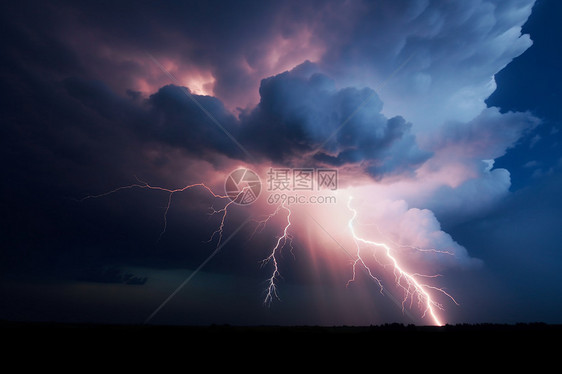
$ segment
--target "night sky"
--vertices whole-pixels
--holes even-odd
[[[3,45],[0,54],[0,120],[1,178],[0,320],[134,324],[145,323],[191,325],[365,325],[391,323],[432,324],[423,296],[397,286],[404,280],[380,247],[354,240],[352,227],[366,241],[387,243],[405,271],[414,275],[441,308],[434,308],[442,323],[562,323],[562,149],[561,108],[562,56],[561,3],[555,0],[477,1],[390,0],[364,1],[166,1],[37,1],[3,2],[0,11]],[[289,208],[267,202],[268,169],[338,170],[338,188],[328,192],[337,197],[337,204],[297,204]],[[223,196],[227,175],[240,167],[257,172],[263,187],[257,201],[247,205],[229,204],[221,238],[217,232],[227,200],[198,186],[170,195],[169,191],[200,183]],[[275,265],[279,268],[274,298],[265,303]],[[290,244],[282,241],[290,210]],[[279,239],[287,245],[269,257]],[[359,253],[365,257],[365,267],[356,261]],[[258,223],[277,211],[265,225]]]

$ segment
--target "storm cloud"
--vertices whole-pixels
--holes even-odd
[[[79,203],[80,198],[144,180],[172,188],[204,180],[219,189],[224,187],[224,174],[241,165],[263,169],[271,166],[337,168],[360,196],[355,201],[373,203],[361,222],[372,220],[396,243],[402,243],[411,264],[418,261],[429,269],[472,269],[502,256],[485,256],[495,248],[479,244],[495,233],[510,245],[509,214],[522,226],[527,216],[517,208],[536,195],[532,189],[512,196],[510,167],[496,167],[497,161],[530,138],[543,121],[534,113],[486,106],[486,100],[496,88],[495,75],[532,45],[531,37],[521,30],[533,8],[534,0],[500,1],[327,1],[305,2],[196,1],[184,2],[105,2],[58,1],[2,4],[0,13],[5,41],[0,57],[0,118],[2,234],[4,241],[0,264],[7,276],[79,279],[81,274],[106,274],[103,269],[116,269],[137,278],[121,265],[193,269],[204,260],[217,215],[204,215],[216,201],[202,190],[175,195],[168,216],[166,235],[158,242],[168,195],[137,190]],[[218,274],[205,277],[209,285],[226,274],[236,280],[248,270],[243,261],[256,258],[234,251],[247,245],[238,238],[231,243],[234,248],[210,269]],[[417,246],[448,249],[454,255],[442,257],[411,250]],[[549,211],[531,229],[553,221],[554,213]],[[183,276],[178,275],[160,289],[160,297]],[[290,285],[305,295],[303,276]],[[334,225],[347,224],[345,206]],[[243,213],[235,212],[228,219],[243,221]],[[469,223],[478,228],[476,237],[470,237]],[[552,169],[558,173],[560,163],[552,157]],[[298,313],[293,310],[286,320],[295,321]],[[256,280],[243,278],[244,288]],[[541,145],[546,133],[532,143]],[[296,247],[307,241],[296,237]],[[263,279],[256,269],[250,276]],[[301,275],[296,268],[287,277]],[[483,226],[492,222],[497,231]],[[367,236],[376,232],[364,227]]]
[[[241,116],[242,141],[252,142],[251,147],[275,162],[295,164],[306,162],[314,162],[330,166],[344,166],[348,164],[358,164],[377,180],[388,174],[406,173],[413,170],[430,156],[429,152],[424,152],[419,149],[410,130],[412,124],[407,122],[401,117],[386,118],[381,112],[383,104],[374,90],[368,88],[358,89],[354,87],[337,89],[334,81],[324,74],[316,72],[313,64],[306,62],[292,70],[263,80],[260,87],[261,100],[255,109],[248,114]]]

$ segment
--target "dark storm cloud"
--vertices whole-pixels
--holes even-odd
[[[208,152],[214,152],[238,159],[244,158],[242,152],[225,133],[236,133],[238,121],[231,113],[227,111],[219,100],[213,97],[193,95],[188,88],[169,85],[162,87],[155,93],[144,99],[134,92],[129,92],[126,97],[115,94],[104,82],[71,77],[63,80],[58,85],[64,89],[63,94],[66,101],[71,101],[73,108],[67,108],[74,111],[80,118],[77,128],[87,126],[81,123],[85,119],[93,119],[113,127],[113,131],[118,130],[123,138],[117,150],[130,149],[136,143],[159,143],[180,149],[195,157],[212,159]],[[97,130],[99,134],[91,133],[96,137],[105,136],[101,125]],[[73,139],[69,138],[67,143],[72,143]],[[213,121],[219,123],[220,127]]]
[[[17,10],[2,12],[3,28],[9,37],[0,55],[1,126],[0,135],[2,181],[0,185],[2,212],[0,229],[4,242],[0,254],[3,274],[24,274],[30,272],[38,276],[73,277],[98,266],[142,258],[157,248],[155,239],[162,228],[161,209],[167,197],[161,194],[138,195],[147,209],[133,215],[124,213],[138,205],[138,201],[127,200],[123,195],[104,201],[98,200],[99,208],[76,201],[83,196],[102,192],[135,182],[134,176],[167,184],[185,183],[185,172],[174,174],[175,163],[183,161],[186,169],[185,155],[205,157],[204,152],[215,149],[227,154],[234,147],[184,95],[182,89],[172,86],[164,87],[147,99],[132,91],[124,96],[83,65],[72,47],[51,26],[57,12],[64,12],[64,6],[55,12],[50,4],[41,4],[34,10],[31,6],[26,18]],[[161,250],[158,262],[168,265],[176,261],[183,239],[204,231],[202,223],[182,228],[183,238],[174,242],[173,228],[165,239],[172,251]],[[226,126],[233,122],[215,98],[198,97],[200,101]],[[50,10],[41,17],[37,12],[46,8]],[[192,243],[201,243],[206,237],[195,238]],[[18,7],[4,2],[3,7]]]
[[[172,61],[181,72],[206,71],[214,76],[214,93],[229,103],[248,104],[247,95],[255,95],[260,80],[265,76],[281,71],[279,67],[290,68],[303,61],[299,56],[314,47],[312,41],[298,45],[301,30],[316,10],[319,2],[310,2],[297,8],[288,3],[243,1],[233,3],[221,1],[119,2],[53,1],[30,3],[3,3],[3,20],[12,49],[6,49],[20,62],[31,62],[37,70],[49,68],[64,76],[80,72],[83,76],[104,81],[120,94],[131,88],[138,88],[138,81],[144,81],[156,90],[162,85],[162,79],[151,75],[152,67],[144,52],[149,52],[159,59]],[[277,37],[293,44],[280,52],[280,59],[270,59],[271,48],[278,47],[271,41]],[[289,59],[292,65],[287,67]]]
[[[73,106],[70,111],[81,117],[72,131],[80,135],[82,119],[100,117],[103,122],[114,122],[109,131],[120,131],[123,136],[145,142],[154,141],[180,148],[193,155],[208,155],[214,152],[238,159],[245,158],[242,151],[185,95],[184,89],[170,85],[160,88],[146,99],[131,89],[138,79],[151,79],[146,70],[156,68],[145,54],[145,49],[158,56],[180,58],[188,65],[211,70],[216,80],[215,92],[227,100],[257,87],[243,87],[256,81],[249,78],[248,68],[260,70],[268,56],[267,41],[280,32],[284,40],[298,39],[299,25],[306,24],[312,15],[313,4],[300,8],[300,13],[290,6],[261,6],[242,2],[233,7],[217,6],[211,2],[169,3],[165,5],[147,2],[137,4],[98,2],[64,2],[44,3],[36,8],[14,4],[6,5],[6,23],[11,42],[5,53],[6,66],[12,66],[14,71],[7,79],[16,79],[12,86],[22,85],[21,91],[38,90],[45,84],[67,92],[59,101]],[[294,72],[277,75],[263,81],[260,88],[260,104],[254,111],[246,110],[240,119],[233,117],[218,98],[193,95],[199,103],[231,134],[260,158],[277,162],[288,162],[300,157],[303,152],[318,151],[314,161],[330,165],[341,165],[368,161],[365,168],[376,177],[399,170],[408,171],[428,156],[416,149],[415,141],[409,133],[410,124],[399,116],[387,120],[381,113],[382,103],[370,88],[348,88],[336,90],[332,81],[323,75],[308,76]],[[362,113],[356,115],[322,147],[318,149],[367,97],[368,101]],[[109,159],[115,158],[110,150],[102,153]],[[82,108],[89,116],[82,117],[77,112]],[[128,148],[125,139],[120,151]]]
[[[125,131],[130,131],[132,137],[139,138],[146,142],[159,142],[181,149],[194,156],[212,161],[212,153],[222,154],[231,158],[249,161],[229,136],[236,138],[255,155],[266,162],[293,164],[312,162],[331,166],[360,165],[375,178],[411,172],[431,155],[418,149],[414,136],[408,133],[412,125],[399,116],[388,119],[381,113],[382,103],[374,91],[368,88],[359,89],[352,87],[336,90],[334,82],[325,75],[318,73],[307,74],[315,68],[313,64],[306,63],[293,70],[263,80],[260,89],[261,100],[259,105],[249,113],[242,113],[239,119],[226,110],[221,101],[213,97],[194,95],[186,88],[172,85],[164,86],[145,100],[119,97],[101,82],[67,79],[62,82],[68,93],[86,109],[92,111],[105,120],[114,121]],[[307,158],[311,153],[313,160]]]
[[[250,114],[241,116],[242,141],[252,142],[251,147],[276,162],[289,163],[302,159],[304,155],[311,153],[315,161],[332,166],[343,166],[349,164],[362,165],[373,177],[380,178],[387,174],[393,174],[412,171],[431,155],[418,149],[414,136],[408,133],[411,125],[401,117],[386,118],[381,112],[383,104],[373,89],[349,87],[337,90],[333,80],[323,74],[315,72],[316,66],[307,62],[292,70],[263,80],[260,87],[261,102]]]
[[[150,139],[162,141],[173,146],[180,147],[191,153],[195,156],[202,157],[209,151],[221,153],[233,158],[241,159],[245,157],[242,150],[228,136],[236,133],[239,127],[237,119],[225,109],[221,101],[213,97],[193,95],[189,92],[188,88],[169,85],[159,89],[158,93],[152,94],[145,104],[149,121],[144,129]],[[192,96],[192,100],[187,96]]]

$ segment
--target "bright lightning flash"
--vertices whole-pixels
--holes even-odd
[[[217,194],[209,187],[203,183],[198,183],[184,186],[184,187],[176,189],[171,189],[152,185],[137,178],[138,183],[120,187],[110,191],[97,195],[89,195],[81,199],[80,202],[88,199],[104,197],[122,190],[134,189],[135,188],[162,191],[168,193],[167,205],[165,207],[163,218],[163,228],[159,236],[159,241],[165,233],[167,228],[167,217],[171,204],[173,195],[193,188],[200,187],[208,191],[212,197],[220,199],[229,199],[229,196]],[[212,241],[216,237],[218,237],[216,247],[218,248],[222,242],[225,222],[230,205],[234,203],[238,197],[242,195],[250,187],[244,187],[236,197],[225,204],[223,208],[217,210],[211,207],[211,214],[220,214],[221,216],[219,227],[213,232],[208,242]]]
[[[285,203],[281,203],[273,213],[269,215],[263,220],[258,222],[258,227],[264,227],[268,221],[277,215],[282,210],[287,211],[286,223],[283,230],[283,234],[278,237],[275,245],[268,256],[262,261],[262,267],[272,262],[273,266],[273,270],[271,276],[267,281],[266,295],[263,303],[268,306],[270,305],[274,298],[279,299],[277,291],[277,283],[278,279],[281,275],[279,270],[278,257],[277,257],[281,250],[288,244],[292,253],[292,236],[289,232],[289,228],[291,225],[291,211]]]
[[[443,309],[442,305],[433,299],[428,290],[429,289],[435,290],[442,293],[448,297],[456,304],[459,305],[452,296],[440,288],[425,284],[420,283],[416,278],[421,277],[434,277],[437,275],[423,275],[415,273],[409,273],[402,268],[397,259],[392,253],[393,251],[391,247],[385,243],[368,240],[357,235],[354,226],[357,216],[357,210],[351,206],[352,196],[348,201],[348,208],[353,214],[348,223],[348,227],[352,235],[356,245],[356,257],[353,262],[352,269],[353,275],[348,285],[356,279],[356,272],[357,266],[362,266],[370,277],[379,285],[381,292],[383,291],[383,286],[381,281],[374,275],[372,270],[366,263],[362,254],[362,246],[372,247],[374,251],[381,249],[392,267],[396,285],[402,289],[404,293],[402,301],[402,306],[403,312],[408,299],[412,304],[415,298],[423,311],[422,319],[427,315],[429,315],[434,324],[439,326],[443,325],[436,312],[436,309]]]
[[[348,282],[348,286],[356,280],[357,268],[362,267],[371,279],[377,283],[382,294],[383,290],[383,282],[374,275],[374,270],[368,265],[363,256],[366,247],[371,248],[376,260],[381,266],[386,267],[391,264],[396,285],[404,292],[401,305],[403,312],[409,300],[411,307],[415,300],[423,311],[422,319],[429,315],[434,325],[443,325],[435,309],[443,310],[443,306],[432,298],[430,291],[436,291],[442,293],[458,305],[454,298],[441,288],[419,282],[417,278],[433,278],[439,275],[426,275],[406,272],[393,253],[393,248],[384,242],[377,242],[360,237],[356,232],[355,225],[358,214],[356,209],[352,207],[352,197],[350,197],[346,207],[353,213],[347,224],[348,228],[353,238],[356,247],[356,251],[352,263],[352,277]],[[268,215],[263,220],[257,220],[257,225],[252,236],[258,231],[263,229],[269,221],[280,214],[286,213],[286,218],[282,233],[277,239],[268,256],[261,261],[262,266],[272,265],[273,269],[270,276],[266,282],[264,304],[269,306],[274,299],[279,299],[278,290],[278,283],[281,276],[278,262],[281,251],[287,246],[293,251],[292,236],[289,231],[292,224],[291,219],[292,212],[288,205],[284,202],[277,206],[274,212]],[[238,199],[215,193],[210,187],[203,183],[192,184],[176,189],[153,186],[137,178],[138,183],[117,188],[108,192],[97,195],[90,195],[80,199],[82,200],[104,197],[122,190],[138,188],[166,192],[168,196],[163,218],[164,222],[159,238],[165,234],[167,226],[167,217],[174,194],[199,187],[209,192],[213,198],[230,200],[220,209],[211,208],[211,214],[220,214],[221,219],[218,227],[210,237],[209,242],[218,237],[216,248],[222,244],[225,223],[229,208]],[[413,249],[453,255],[449,252],[407,246]],[[381,251],[389,263],[383,263],[376,257],[377,251]],[[237,197],[246,192],[248,186],[242,189]],[[391,242],[393,246],[405,246]]]
[[[223,208],[217,210],[211,207],[211,214],[221,214],[221,218],[219,226],[210,237],[209,242],[218,235],[217,248],[221,245],[228,208],[241,196],[245,193],[249,186],[243,187],[235,198],[231,198],[227,195],[221,195],[216,193],[204,183],[198,183],[185,186],[181,188],[175,189],[166,188],[152,185],[137,178],[138,183],[120,187],[110,191],[97,195],[89,195],[81,199],[80,201],[108,196],[122,190],[134,189],[135,188],[162,191],[168,193],[167,205],[165,207],[163,219],[164,221],[163,228],[160,234],[159,239],[165,234],[167,227],[167,217],[171,204],[173,195],[193,188],[200,187],[208,191],[214,198],[225,199],[231,199]],[[269,306],[274,298],[279,299],[277,292],[277,284],[278,280],[281,276],[279,269],[278,256],[282,249],[288,245],[291,251],[293,250],[292,243],[293,236],[288,232],[291,225],[291,211],[285,203],[278,205],[275,211],[262,220],[258,221],[254,234],[259,230],[264,228],[268,222],[283,210],[287,213],[286,222],[282,235],[277,240],[275,245],[268,256],[262,262],[262,267],[272,262],[273,268],[271,276],[267,281],[266,295],[263,303]]]

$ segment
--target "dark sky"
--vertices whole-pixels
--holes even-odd
[[[171,190],[202,181],[221,195],[228,172],[241,166],[263,171],[270,167],[339,169],[341,194],[359,194],[366,235],[385,234],[396,242],[453,251],[453,259],[440,261],[425,254],[402,258],[409,267],[439,272],[439,286],[455,297],[459,306],[446,299],[441,316],[446,323],[562,321],[561,252],[562,173],[560,87],[562,65],[560,3],[554,0],[486,1],[335,1],[231,2],[220,1],[144,2],[35,1],[4,3],[0,6],[3,47],[0,53],[1,182],[0,319],[76,322],[143,323],[186,279],[190,279],[150,321],[154,323],[193,324],[328,324],[429,323],[415,307],[401,311],[398,286],[383,292],[365,275],[346,288],[351,273],[350,260],[341,249],[350,249],[346,202],[333,211],[297,208],[292,222],[293,250],[276,258],[283,270],[278,282],[280,299],[263,306],[272,263],[260,266],[286,225],[281,214],[254,237],[255,220],[238,233],[242,221],[272,213],[263,200],[249,207],[232,205],[224,229],[225,246],[214,255],[221,214],[210,214],[209,206],[219,210],[225,203],[200,187],[174,194],[167,211],[169,192],[145,188],[129,188],[95,198],[82,198],[145,182]],[[333,230],[319,230],[310,216]],[[385,282],[393,278],[375,265]]]

